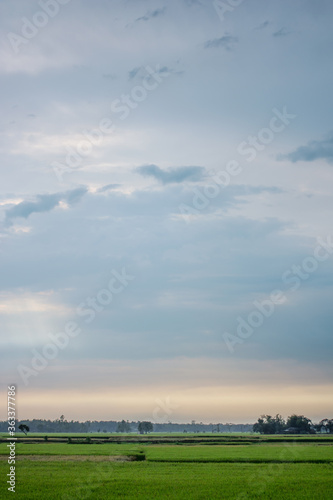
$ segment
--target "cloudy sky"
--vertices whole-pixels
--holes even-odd
[[[56,418],[65,413],[66,419],[143,419],[159,421],[252,422],[262,413],[302,413],[316,420],[332,416],[332,297],[333,253],[332,202],[333,177],[332,26],[333,6],[331,0],[246,0],[242,1],[174,0],[28,0],[3,0],[0,5],[1,30],[0,51],[1,102],[0,297],[1,388],[4,400],[8,384],[18,384],[18,418]],[[7,419],[3,404],[0,418]]]

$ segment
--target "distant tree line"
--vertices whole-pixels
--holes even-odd
[[[20,425],[24,425],[29,426],[30,432],[47,433],[66,433],[70,432],[74,433],[105,432],[116,432],[119,422],[115,421],[89,421],[81,422],[72,420],[68,422],[63,415],[58,419],[52,420],[39,419],[25,420],[18,420],[16,423],[16,430],[18,431]],[[8,428],[8,421],[0,421],[0,432],[7,432]],[[136,424],[135,422],[130,424]]]
[[[201,422],[199,423],[193,421],[190,423],[184,423],[182,424],[169,422],[167,423],[154,423],[154,432],[173,432],[178,433],[182,432],[189,433],[226,433],[233,432],[237,433],[244,432],[252,432],[253,424],[220,423],[213,423],[205,424]]]
[[[138,422],[137,427],[137,431],[141,434],[146,434],[153,431],[153,424],[149,421],[141,421],[143,422]],[[117,432],[125,433],[129,433],[132,432],[132,428],[129,422],[124,420],[123,420],[117,424]]]
[[[333,433],[333,419],[325,418],[315,425],[309,419],[303,415],[291,415],[285,421],[281,415],[272,416],[268,415],[261,415],[255,424],[213,423],[207,424],[194,422],[181,424],[172,422],[164,423],[155,423],[144,421],[130,421],[126,420],[116,421],[89,421],[81,422],[72,420],[68,422],[62,414],[60,418],[53,420],[37,419],[16,421],[16,426],[17,432],[59,433],[132,433],[166,432],[203,433],[253,432],[265,434],[298,433]],[[7,432],[8,428],[8,421],[0,421],[0,432]]]
[[[119,421],[89,421],[81,422],[72,420],[68,422],[62,414],[60,417],[54,420],[37,419],[27,420],[20,420],[16,422],[16,428],[18,432],[20,431],[24,432],[25,427],[19,428],[19,426],[27,426],[30,432],[35,432],[47,434],[50,433],[107,433],[128,433],[132,432],[137,433],[157,432],[198,433],[205,433],[248,432],[252,432],[252,424],[218,423],[213,423],[207,424],[195,422],[179,424],[170,422],[166,423],[156,423],[148,422],[148,429],[144,422],[123,420]],[[0,421],[0,432],[7,432],[8,428],[8,421]]]
[[[268,415],[261,415],[253,426],[253,432],[258,432],[262,434],[313,434],[318,432],[321,433],[333,433],[333,419],[328,419],[326,418],[315,424],[308,418],[303,415],[298,415],[294,414],[290,416],[285,421],[281,415],[277,414],[275,417]]]

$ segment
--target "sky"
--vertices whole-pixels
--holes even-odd
[[[315,421],[332,416],[332,299],[333,253],[332,200],[333,176],[332,26],[333,4],[328,0],[213,0],[47,0],[3,0],[0,4],[0,70],[1,86],[0,301],[1,399],[5,401],[8,385],[17,385],[17,418],[58,418],[63,413],[68,420],[150,420],[156,422],[253,422],[262,414],[304,414]],[[7,419],[4,403],[0,418]]]

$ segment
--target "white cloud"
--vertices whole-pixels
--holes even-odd
[[[69,311],[67,306],[54,301],[54,291],[32,293],[30,292],[19,291],[15,293],[11,292],[1,292],[0,297],[0,314],[11,315],[30,313],[46,313],[59,314],[63,315],[68,313]]]
[[[177,378],[185,377],[184,389],[188,403],[182,415],[194,415],[206,403],[213,412],[221,389],[227,391],[227,403],[233,398],[224,381],[214,385],[220,373],[238,382],[234,401],[235,417],[243,411],[241,402],[248,379],[257,387],[258,408],[270,391],[261,380],[272,370],[271,380],[283,373],[285,387],[311,369],[317,372],[329,357],[331,342],[331,260],[327,260],[251,339],[241,347],[233,361],[221,335],[236,328],[236,318],[251,311],[253,300],[281,287],[281,274],[310,254],[317,236],[331,234],[332,182],[330,167],[331,141],[325,138],[331,126],[330,52],[323,48],[332,46],[331,3],[307,3],[301,11],[286,0],[268,4],[264,12],[258,2],[246,2],[226,15],[224,25],[210,3],[171,0],[163,12],[137,1],[125,2],[70,2],[15,55],[6,38],[7,32],[20,32],[22,16],[32,19],[39,6],[30,2],[2,1],[0,67],[2,80],[0,137],[2,178],[0,246],[1,303],[0,324],[3,341],[11,340],[2,369],[12,370],[46,340],[49,331],[61,331],[68,319],[80,320],[84,333],[36,382],[36,387],[62,392],[70,374],[70,390],[84,392],[88,365],[96,377],[90,383],[123,380],[128,398],[117,397],[121,412],[129,407],[139,385],[145,400],[143,414],[149,407],[148,400],[175,365]],[[136,276],[133,286],[99,314],[91,326],[75,315],[77,306],[106,286],[111,270],[125,267]],[[181,217],[179,204],[193,204],[194,189],[209,192],[210,172],[224,170],[229,161],[238,161],[242,171],[188,224]],[[104,117],[112,120],[116,128],[59,182],[50,164],[65,161],[69,148],[76,150],[82,140],[83,130],[94,130]],[[272,109],[285,107],[298,118],[269,144],[257,144],[257,158],[252,162],[237,151],[240,143],[254,141],[270,120]],[[146,65],[171,73],[143,102],[135,103],[125,120],[110,108],[115,99],[125,100],[141,82]],[[328,382],[330,374],[324,370],[309,393],[313,395]],[[273,37],[287,23],[293,36]],[[175,392],[177,383],[170,374],[169,386]],[[277,154],[293,152],[278,163]],[[322,393],[316,401],[325,410]],[[143,166],[155,166],[142,172],[135,169]],[[285,405],[293,403],[290,394]],[[84,395],[79,408],[84,409]]]

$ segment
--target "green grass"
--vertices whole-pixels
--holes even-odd
[[[16,455],[136,455],[141,449],[145,452],[147,459],[151,461],[169,461],[214,462],[233,461],[248,462],[255,461],[259,462],[280,461],[311,462],[333,462],[333,445],[325,444],[265,443],[233,446],[229,445],[168,445],[137,445],[132,443],[114,444],[75,444],[42,442],[37,444],[27,443],[16,443]],[[0,443],[0,455],[8,455],[8,449],[5,443]]]
[[[254,461],[263,462],[267,461],[296,462],[333,462],[333,446],[327,445],[298,445],[289,444],[285,445],[279,444],[259,444],[261,445],[241,446],[209,446],[205,445],[179,446],[161,445],[146,447],[142,447],[146,454],[148,460],[155,461],[170,461],[211,462],[236,461],[249,462]]]
[[[254,500],[293,500],[297,499],[314,500],[325,500],[333,498],[333,488],[332,467],[328,465],[300,464],[272,464],[268,465],[246,464],[200,464],[135,462],[131,463],[80,463],[31,462],[25,460],[17,464],[17,484],[15,498],[27,500],[47,499],[51,500],[100,499],[143,499],[147,500],[168,499],[188,499],[213,500],[217,499]],[[0,498],[9,498],[9,493],[4,495],[7,466],[6,462],[0,464]]]
[[[284,437],[256,436],[250,444],[246,435],[240,436],[237,445],[221,440],[222,444],[207,444],[206,436],[197,436],[197,444],[187,444],[180,441],[180,434],[172,438],[173,444],[126,443],[72,444],[57,442],[17,443],[15,452],[22,457],[16,463],[16,498],[29,500],[110,499],[188,499],[213,500],[218,499],[253,500],[293,500],[297,499],[320,500],[333,499],[333,443],[323,435],[320,440],[309,440],[305,443],[294,438],[285,443]],[[111,455],[137,455],[142,449],[147,459],[143,462],[110,462],[105,460]],[[7,491],[6,478],[9,468],[6,458],[0,461],[0,499],[10,497]],[[84,460],[61,461],[56,456],[82,455]],[[7,443],[0,443],[0,455],[8,455]],[[106,456],[101,462],[88,461],[89,456]],[[24,455],[35,455],[37,459],[31,460]],[[44,461],[43,455],[48,455],[48,461]]]
[[[75,444],[42,442],[37,444],[23,443],[16,443],[16,454],[19,455],[113,455],[111,456],[120,455],[129,455],[137,453],[142,447],[124,443],[119,445],[115,444]],[[6,443],[0,443],[0,455],[8,455],[8,449]]]

